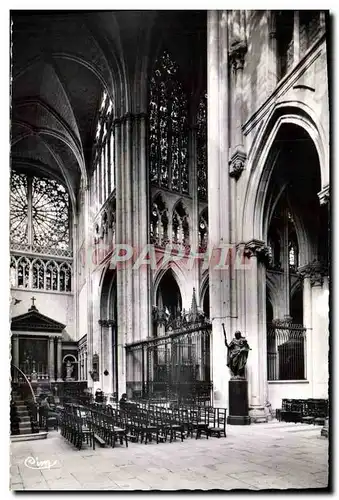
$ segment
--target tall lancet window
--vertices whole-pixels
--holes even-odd
[[[171,58],[168,52],[164,51],[157,61],[150,81],[149,114],[150,173],[151,184],[184,194],[189,194],[188,151],[188,107],[187,98],[180,80],[177,65]]]
[[[196,135],[197,143],[197,158],[198,194],[199,198],[203,200],[207,200],[207,192],[208,188],[207,179],[207,94],[205,93],[200,100],[197,115],[197,137]]]

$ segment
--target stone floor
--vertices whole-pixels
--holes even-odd
[[[46,440],[11,443],[11,490],[88,490],[92,491],[99,490],[216,490],[249,489],[253,490],[297,488],[326,488],[328,481],[328,440],[320,435],[321,428],[304,424],[288,424],[274,421],[266,424],[253,424],[249,426],[227,426],[227,438],[189,439],[183,442],[139,444],[129,442],[129,447],[103,448],[76,450],[56,431],[51,431]],[[25,465],[29,456],[40,462],[49,460],[50,469],[33,469]]]

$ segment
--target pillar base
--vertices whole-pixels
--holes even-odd
[[[249,416],[241,416],[229,415],[227,418],[227,424],[232,425],[249,425],[251,424],[251,420]]]
[[[248,384],[247,380],[243,379],[231,379],[229,382],[229,414],[227,418],[227,423],[231,425],[249,425],[251,421],[248,415]]]
[[[251,422],[256,423],[267,423],[268,421],[268,416],[266,411],[265,410],[264,406],[260,407],[250,408],[249,415],[251,419]]]

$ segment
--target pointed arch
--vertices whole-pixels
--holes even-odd
[[[325,187],[328,183],[329,163],[329,153],[324,131],[311,109],[302,102],[281,102],[274,107],[262,126],[250,151],[248,161],[249,179],[246,189],[241,220],[242,237],[245,242],[253,239],[264,240],[264,207],[270,179],[276,163],[279,157],[280,151],[273,147],[275,138],[283,125],[292,124],[299,126],[307,133],[312,140],[317,151],[320,168],[321,188]]]

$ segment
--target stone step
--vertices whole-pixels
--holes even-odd
[[[26,416],[19,415],[19,417],[21,421],[21,423],[25,423],[26,422],[30,423],[30,417],[28,415]]]
[[[33,440],[37,440],[46,439],[48,434],[49,433],[45,431],[41,431],[38,433],[23,434],[15,435],[11,436],[11,441],[13,442],[28,441]]]
[[[22,410],[17,412],[18,416],[20,416],[20,418],[23,417],[29,416],[29,414],[27,410]]]
[[[27,411],[27,409],[26,405],[22,404],[20,405],[16,405],[17,410],[18,412],[23,411]]]
[[[32,433],[32,429],[31,426],[28,428],[21,429],[20,427],[20,435],[30,434]]]
[[[24,430],[26,429],[30,429],[31,431],[31,423],[29,422],[21,422],[20,421],[19,426],[20,433]]]

